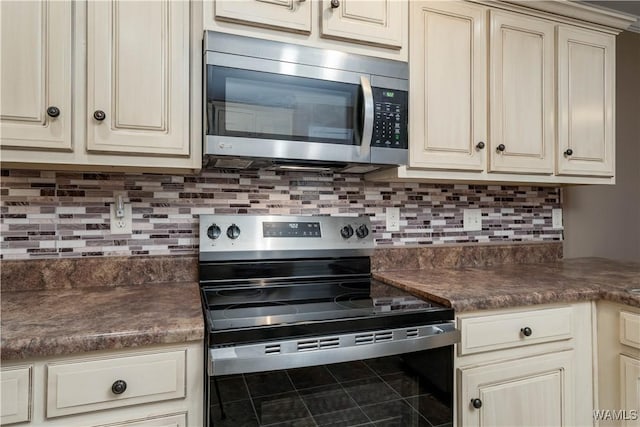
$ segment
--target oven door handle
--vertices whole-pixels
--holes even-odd
[[[366,157],[370,156],[372,134],[373,132],[374,110],[374,102],[372,89],[370,81],[367,76],[360,76],[360,83],[363,95],[364,102],[363,103],[363,126],[361,134],[360,153],[361,157]]]
[[[362,332],[330,336],[326,336],[223,347],[213,347],[209,349],[208,374],[212,376],[268,371],[361,360],[378,357],[395,355],[450,346],[460,341],[460,334],[452,321],[432,325],[377,331]]]

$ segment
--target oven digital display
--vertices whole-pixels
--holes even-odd
[[[263,237],[321,237],[320,222],[263,222]]]

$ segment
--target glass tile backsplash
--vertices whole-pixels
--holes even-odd
[[[560,189],[552,187],[369,182],[359,175],[332,173],[315,173],[257,170],[235,171],[207,171],[191,176],[151,174],[62,172],[31,170],[3,169],[1,173],[0,206],[0,256],[4,259],[24,259],[57,257],[198,254],[198,215],[204,213],[247,214],[338,215],[367,215],[371,217],[376,245],[421,245],[475,242],[554,241],[562,240],[562,230],[552,228],[552,209],[561,207]],[[112,235],[110,231],[110,206],[116,193],[124,194],[124,202],[132,206],[133,222],[132,233]],[[482,214],[482,231],[463,231],[463,212],[464,208],[478,208]],[[400,207],[400,231],[386,232],[386,207]]]

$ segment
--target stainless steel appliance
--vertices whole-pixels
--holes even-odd
[[[384,166],[407,164],[408,63],[227,34],[206,31],[204,37],[204,167],[240,168],[259,166],[324,166],[351,172],[364,172]]]
[[[374,246],[368,217],[340,217],[221,215],[200,215],[199,277],[206,324],[207,419],[210,426],[267,425],[398,425],[405,426],[452,425],[453,345],[461,337],[454,326],[454,311],[414,297],[371,279],[370,258]]]

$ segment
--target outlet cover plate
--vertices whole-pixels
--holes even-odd
[[[386,210],[386,231],[400,231],[400,226],[399,222],[400,218],[400,209],[396,207],[387,207]]]
[[[482,231],[482,220],[481,209],[463,209],[463,231]]]
[[[116,204],[114,203],[110,205],[110,230],[111,234],[132,234],[132,207],[130,203],[124,203],[124,217],[119,219],[116,216]]]
[[[563,224],[562,209],[560,208],[556,208],[552,209],[552,227],[555,229],[563,229]]]

